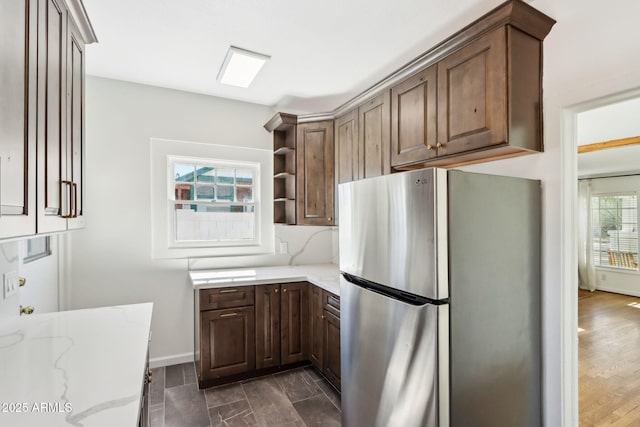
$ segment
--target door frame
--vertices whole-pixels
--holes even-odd
[[[578,392],[578,297],[577,293],[578,273],[578,231],[577,227],[578,201],[577,183],[578,177],[577,158],[577,117],[579,113],[631,99],[640,97],[640,88],[624,89],[612,87],[608,84],[594,86],[581,94],[590,96],[575,99],[564,107],[552,107],[552,113],[559,113],[560,125],[561,207],[561,262],[560,266],[562,283],[560,300],[561,318],[562,422],[563,426],[577,426],[579,421]]]

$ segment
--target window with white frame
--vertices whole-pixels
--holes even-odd
[[[273,211],[269,205],[261,202],[273,198],[273,150],[246,147],[150,138],[151,256],[155,259],[254,255],[274,253]]]
[[[232,162],[213,159],[169,157],[169,168],[172,172],[169,176],[170,202],[173,206],[171,225],[173,229],[171,244],[178,247],[193,246],[231,246],[256,243],[259,217],[258,195],[259,191],[259,164],[244,162]]]
[[[591,224],[594,259],[594,264],[599,267],[638,270],[638,231],[637,227],[638,217],[637,193],[633,192],[626,193],[615,193],[599,194],[591,196],[591,206],[592,220]]]

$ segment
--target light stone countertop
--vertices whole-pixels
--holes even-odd
[[[138,304],[23,316],[0,326],[0,426],[36,426],[133,427],[137,426],[144,381],[153,303]]]
[[[307,281],[336,295],[340,296],[339,268],[334,264],[319,264],[313,265],[278,266],[225,269],[192,271],[189,273],[194,290],[235,286],[244,286],[303,281]]]

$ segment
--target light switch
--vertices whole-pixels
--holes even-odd
[[[18,275],[17,271],[12,271],[4,274],[4,299],[8,298],[16,294],[17,294],[19,285]]]

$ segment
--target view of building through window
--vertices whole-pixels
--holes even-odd
[[[596,266],[638,270],[638,264],[637,195],[633,193],[624,193],[622,194],[603,194],[592,196],[591,200],[592,218],[592,233],[594,256],[594,262]]]
[[[175,220],[175,241],[238,241],[255,239],[256,227],[256,204],[255,195],[259,193],[256,184],[257,171],[255,167],[222,163],[217,164],[214,160],[204,163],[190,163],[175,161],[172,166],[174,172],[171,184],[174,190]]]

